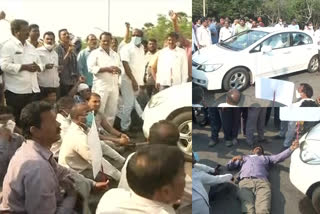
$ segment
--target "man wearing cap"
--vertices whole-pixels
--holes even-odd
[[[79,103],[83,103],[87,102],[90,97],[91,91],[88,85],[84,83],[82,83],[78,86],[77,91],[77,93],[74,97],[75,102],[76,104]]]
[[[83,103],[87,102],[90,97],[91,91],[88,85],[83,82],[85,82],[85,78],[82,76],[80,76],[78,80],[71,90],[69,91],[68,96],[73,97],[74,99],[75,104],[82,103]]]
[[[299,147],[299,141],[294,141],[291,146],[291,147],[278,154],[274,155],[264,155],[264,150],[262,146],[255,146],[252,151],[252,155],[240,156],[236,156],[232,158],[227,165],[229,170],[240,169],[239,179],[240,178],[238,195],[240,199],[242,206],[242,213],[270,213],[271,209],[271,185],[268,179],[268,172],[271,166],[278,163],[283,161],[289,157],[295,149]]]

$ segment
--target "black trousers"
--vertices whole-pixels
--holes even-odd
[[[12,92],[8,90],[5,91],[5,96],[7,105],[13,108],[15,119],[18,125],[20,125],[20,114],[22,109],[28,104],[34,101],[40,100],[39,99],[39,93],[21,94],[17,94]]]
[[[229,140],[236,139],[238,135],[238,133],[240,122],[240,110],[239,108],[235,108],[229,107],[231,108],[222,108],[221,111],[222,123],[224,134],[224,138],[225,140]]]
[[[221,121],[219,112],[218,108],[214,107],[208,108],[209,110],[209,116],[211,128],[211,137],[213,140],[217,140],[218,138],[219,132],[221,128]]]
[[[241,121],[242,133],[244,135],[246,135],[246,126],[248,114],[248,108],[246,107],[241,107],[240,109],[241,119],[240,117]]]

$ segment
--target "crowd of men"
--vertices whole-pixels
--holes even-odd
[[[0,63],[3,90],[0,111],[0,212],[11,213],[96,213],[109,213],[191,213],[191,178],[184,173],[184,155],[176,146],[179,136],[179,131],[175,125],[168,121],[159,121],[151,127],[147,146],[140,148],[126,159],[124,155],[128,148],[134,146],[131,119],[133,108],[141,119],[144,107],[136,98],[142,94],[148,100],[156,93],[169,87],[187,82],[191,75],[191,42],[179,34],[178,18],[174,12],[171,17],[175,31],[168,34],[163,49],[158,49],[156,39],[143,40],[143,31],[139,29],[130,30],[130,26],[127,22],[125,39],[119,43],[109,32],[104,32],[99,35],[89,34],[86,39],[87,47],[81,50],[81,40],[73,35],[66,29],[62,29],[56,34],[50,31],[44,33],[40,40],[40,27],[36,24],[29,24],[26,20],[17,19],[7,22],[3,10],[0,14]],[[94,177],[93,164],[94,157],[89,142],[95,133],[101,147],[102,166],[98,174]],[[115,117],[121,118],[120,128],[114,128]]]
[[[215,18],[204,17],[202,18],[194,19],[192,31],[193,40],[193,51],[200,49],[219,42],[224,41],[233,36],[244,31],[256,28],[267,27],[260,16],[257,19],[245,17],[245,18],[234,19],[233,23],[229,17],[221,18],[217,22]],[[316,44],[320,45],[320,26],[316,26],[314,29],[312,22],[309,22],[304,25],[299,26],[296,19],[292,19],[291,24],[287,24],[282,18],[279,18],[276,24],[272,24],[268,26],[269,27],[273,27],[279,30],[286,28],[296,30],[303,30],[315,39]]]
[[[224,142],[227,147],[230,147],[238,144],[238,135],[241,130],[246,139],[248,146],[253,147],[253,144],[268,143],[264,136],[264,129],[270,118],[272,107],[265,108],[247,107],[237,107],[237,103],[239,100],[240,94],[237,90],[233,89],[227,93],[226,103],[219,105],[219,108],[203,108],[204,113],[204,117],[203,121],[198,121],[201,126],[204,126],[210,123],[211,129],[211,138],[208,144],[208,146],[212,147],[219,143],[219,133],[222,127],[224,135]],[[275,136],[275,138],[284,140],[283,145],[284,149],[288,148],[296,135],[296,128],[297,123],[293,121],[280,121],[279,112],[279,108],[274,108],[274,126],[279,129],[279,135]],[[319,107],[320,98],[313,100],[313,89],[308,83],[301,83],[297,89],[296,96],[300,98],[290,106],[295,107]],[[196,111],[194,109],[193,113],[194,121],[197,121]],[[256,141],[254,138],[255,130],[258,135]],[[306,122],[305,125],[306,127],[311,125]]]

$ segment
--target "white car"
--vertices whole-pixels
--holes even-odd
[[[234,88],[241,90],[245,89],[250,83],[254,83],[256,78],[261,77],[269,78],[291,73],[307,69],[310,72],[316,72],[319,66],[318,51],[318,46],[311,36],[304,32],[299,30],[290,30],[288,29],[278,30],[272,27],[266,27],[264,28],[258,28],[240,33],[220,43],[201,49],[193,54],[192,59],[192,74],[193,82],[210,90],[220,90],[218,89],[228,90]]]
[[[144,122],[143,127],[143,132],[145,137],[147,138],[149,134],[149,130],[152,125],[157,122],[161,120],[169,120],[178,126],[180,133],[180,140],[177,145],[186,155],[191,156],[192,154],[192,105],[192,95],[191,91],[192,83],[190,82],[188,83],[184,83],[180,85],[176,85],[162,91],[154,95],[148,103],[144,110],[143,115]]]
[[[296,149],[291,156],[290,173],[290,179],[292,184],[299,190],[303,193],[311,198],[313,206],[318,213],[320,213],[320,124],[318,124],[302,137],[299,142],[300,144],[300,148]]]

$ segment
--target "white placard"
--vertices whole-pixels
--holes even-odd
[[[320,121],[320,107],[281,107],[280,110],[280,120],[283,121]]]
[[[92,158],[93,176],[95,179],[98,173],[101,169],[102,165],[102,152],[101,145],[98,132],[95,121],[95,117],[93,113],[92,125],[88,134],[88,143],[90,150]]]
[[[294,83],[292,82],[274,79],[264,78],[258,78],[256,79],[255,88],[255,94],[256,98],[264,99],[272,101],[274,100],[287,106],[291,105],[292,103],[294,92]]]

